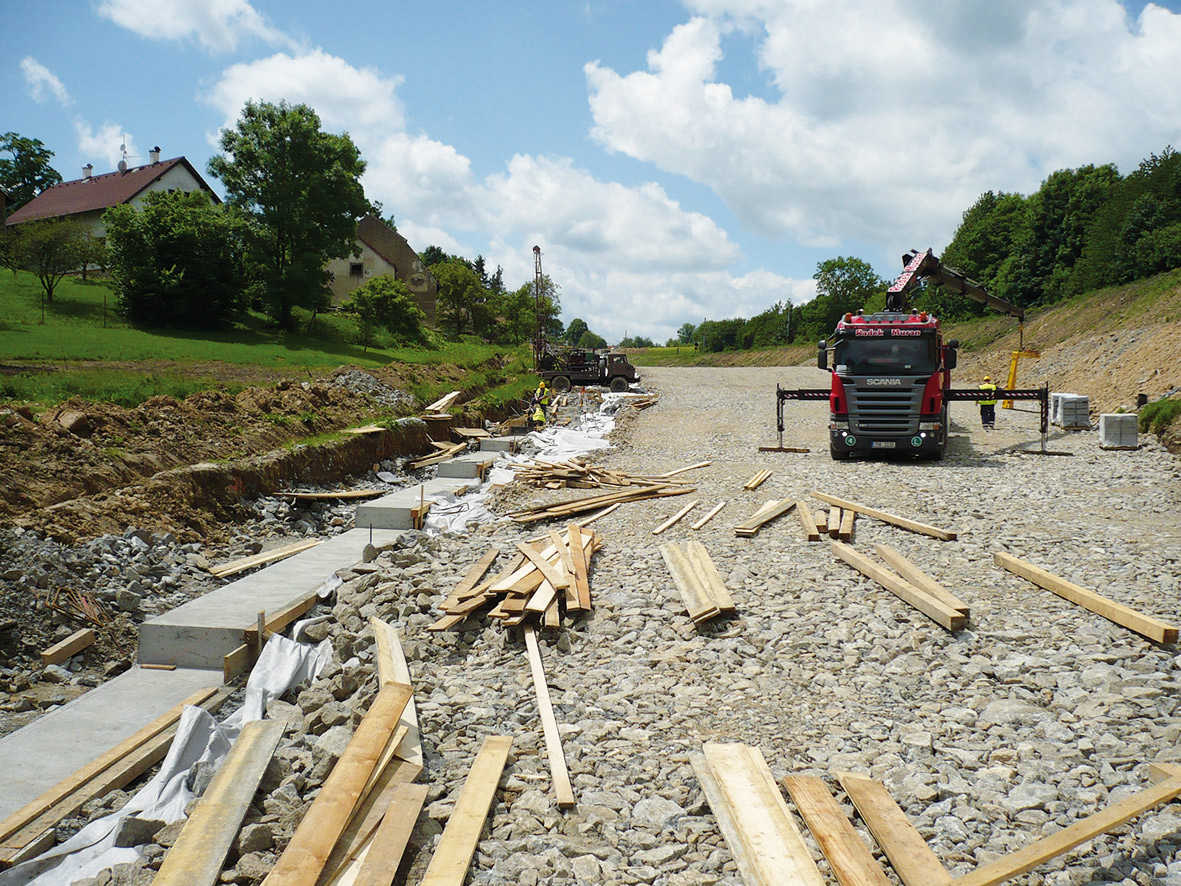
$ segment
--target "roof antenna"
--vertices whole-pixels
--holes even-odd
[[[120,173],[125,173],[128,169],[128,158],[136,155],[129,155],[127,149],[127,137],[125,133],[123,135],[123,142],[120,146],[122,157],[118,163],[117,168]]]

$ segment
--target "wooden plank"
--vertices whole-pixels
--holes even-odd
[[[311,501],[344,500],[365,499],[379,497],[387,494],[387,490],[367,489],[340,490],[325,492],[286,492],[276,493],[277,497],[289,498],[294,500]]]
[[[806,502],[800,499],[797,503],[797,515],[805,532],[809,542],[819,541],[820,537],[820,531],[811,511]]]
[[[373,837],[372,846],[360,868],[353,886],[391,886],[426,798],[428,790],[428,785],[404,784],[399,785]]]
[[[188,705],[198,705],[215,697],[218,691],[216,687],[207,687],[197,691],[115,746],[0,821],[0,845],[10,847],[24,844],[14,843],[12,837],[107,770],[177,722]]]
[[[786,776],[783,783],[832,869],[834,876],[842,886],[890,886],[890,881],[860,836],[820,778],[812,776]]]
[[[897,571],[903,578],[922,590],[960,612],[966,617],[970,617],[970,606],[954,596],[907,558],[888,545],[878,544],[875,549],[878,555]]]
[[[245,643],[237,647],[223,658],[223,683],[229,683],[238,675],[249,667],[251,647]]]
[[[706,796],[720,823],[724,817],[727,822],[723,832],[746,882],[752,886],[823,886],[824,881],[812,858],[759,749],[740,744],[705,743],[703,747],[704,763],[713,779]]]
[[[691,540],[686,545],[687,558],[710,597],[715,607],[721,612],[732,612],[735,608],[733,601],[716,567],[704,546],[699,541]]]
[[[845,544],[838,541],[829,543],[834,554],[854,568],[918,610],[949,631],[963,630],[967,620],[963,613],[947,605],[942,601],[927,594],[889,570],[875,563]]]
[[[153,881],[153,886],[212,886],[218,879],[228,853],[261,779],[283,733],[286,723],[260,720],[246,724],[171,848],[164,857],[160,868]]]
[[[268,564],[286,558],[320,544],[322,540],[316,539],[307,539],[298,542],[210,568],[209,572],[214,576],[220,578],[228,577],[243,572],[261,565]]]
[[[854,510],[866,516],[872,517],[912,531],[946,541],[956,540],[956,533],[905,518],[855,502],[843,499],[820,492],[813,491],[812,496],[831,505]]]
[[[517,542],[516,546],[520,551],[555,589],[564,587],[569,583],[569,578],[558,571],[550,561],[549,557],[557,556],[557,552],[552,548],[547,548],[544,556],[529,545]]]
[[[653,535],[659,535],[677,523],[699,504],[701,500],[694,500],[685,506],[670,517],[653,530]]]
[[[385,768],[370,787],[370,793],[360,800],[344,832],[338,841],[317,881],[317,886],[339,882],[348,870],[352,867],[354,875],[359,867],[356,863],[363,855],[381,821],[399,786],[413,782],[422,771],[422,766],[395,758]]]
[[[835,539],[839,538],[840,527],[843,515],[842,509],[835,508],[830,511],[828,525],[828,533],[831,538]]]
[[[584,541],[581,527],[576,523],[571,522],[567,528],[567,533],[573,566],[574,585],[577,599],[577,609],[584,611],[590,611],[592,607],[589,584],[589,578],[588,555],[585,549],[586,545],[593,543],[593,531],[587,534],[591,537]]]
[[[60,664],[91,645],[96,641],[96,635],[92,629],[87,628],[76,631],[69,636],[41,652],[40,655],[43,666]]]
[[[712,617],[720,613],[703,584],[698,578],[687,558],[674,544],[660,545],[660,552],[670,571],[690,618],[695,621]]]
[[[425,407],[424,412],[430,414],[442,412],[450,407],[462,395],[461,391],[452,391]]]
[[[952,883],[952,878],[902,811],[880,783],[865,776],[844,772],[837,774],[838,779],[865,823],[905,886],[947,886]]]
[[[796,506],[796,500],[785,499],[777,502],[770,502],[749,518],[743,523],[735,527],[735,534],[741,537],[753,537],[762,526],[783,515]]]
[[[482,744],[422,880],[419,886],[462,886],[511,748],[512,736],[488,736]]]
[[[477,585],[494,563],[499,553],[497,549],[493,548],[486,552],[482,556],[469,570],[452,591],[449,597],[460,598]]]
[[[581,527],[585,527],[603,517],[608,515],[618,509],[622,503],[615,503],[605,508],[600,512],[588,518],[577,521]]]
[[[264,627],[260,638],[258,626],[247,628],[244,633],[244,640],[248,646],[259,646],[272,634],[281,632],[313,608],[319,601],[318,591],[311,591],[301,596],[264,619]]]
[[[1072,583],[1028,562],[1003,552],[994,552],[994,561],[997,565],[1109,620],[1162,644],[1175,644],[1178,639],[1178,628]]]
[[[538,710],[542,726],[556,799],[560,808],[572,808],[575,804],[575,799],[548,688],[539,646],[534,628],[527,625],[524,630],[527,653],[538,704]]]
[[[1158,783],[1173,777],[1181,776],[1181,763],[1169,762],[1149,762],[1149,776],[1152,783]]]
[[[557,590],[549,581],[543,581],[539,588],[529,599],[524,608],[524,611],[541,614],[544,613],[557,598]]]
[[[726,506],[727,501],[721,501],[703,517],[692,524],[691,529],[696,530],[701,529]]]
[[[954,881],[955,886],[994,886],[1028,871],[1073,848],[1113,829],[1157,806],[1181,796],[1181,776],[1173,776],[1153,786],[1140,791],[1067,827],[1014,852],[997,859]]]
[[[269,886],[313,886],[328,860],[333,848],[345,829],[361,791],[367,782],[411,694],[409,687],[391,683],[381,689],[342,755],[294,833],[290,842],[263,882]]]
[[[414,685],[396,629],[391,624],[373,615],[369,620],[373,629],[377,651],[377,662],[380,687],[394,683],[409,686]],[[398,748],[398,755],[408,761],[422,765],[423,760],[416,705],[412,694],[399,719],[399,724],[407,728],[407,735]]]
[[[842,541],[850,541],[852,537],[854,527],[854,523],[857,512],[851,509],[847,509],[842,512],[842,517],[838,531],[838,538]]]
[[[682,473],[710,466],[713,463],[710,461],[703,461],[685,467],[676,469],[660,474],[655,476],[661,479],[667,479]]]

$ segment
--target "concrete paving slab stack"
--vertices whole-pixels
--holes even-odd
[[[1135,449],[1138,445],[1138,416],[1133,413],[1119,413],[1115,414],[1102,414],[1099,418],[1099,436],[1101,449]]]
[[[1090,429],[1089,402],[1089,397],[1085,395],[1065,394],[1061,397],[1059,406],[1060,424],[1064,429]]]
[[[1049,420],[1051,424],[1057,426],[1061,424],[1060,415],[1060,407],[1062,396],[1072,396],[1072,395],[1060,393],[1050,393],[1049,414]]]

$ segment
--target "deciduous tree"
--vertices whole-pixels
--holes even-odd
[[[16,209],[30,201],[42,191],[62,181],[61,175],[48,164],[54,155],[39,139],[23,137],[13,132],[7,132],[0,136],[0,152],[8,153],[9,157],[0,157],[0,183],[14,196],[8,211]]]
[[[369,280],[356,290],[342,306],[342,310],[356,314],[365,348],[372,345],[375,331],[378,326],[384,327],[399,340],[404,342],[422,341],[424,314],[404,283],[389,275],[380,275]]]
[[[209,160],[209,172],[224,182],[228,201],[255,216],[260,236],[256,244],[265,260],[263,267],[268,308],[280,325],[290,327],[293,307],[298,305],[315,310],[327,303],[325,262],[355,253],[356,220],[371,210],[359,179],[366,165],[348,134],[334,135],[323,131],[317,113],[306,105],[248,101],[234,129],[224,131],[219,142],[223,153]]]
[[[89,229],[79,222],[70,220],[46,219],[25,222],[11,232],[13,256],[16,265],[34,273],[42,286],[42,322],[44,322],[44,302],[52,302],[55,288],[66,275],[79,270],[82,261],[90,254],[87,240],[90,236]]]

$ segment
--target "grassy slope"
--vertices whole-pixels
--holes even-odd
[[[30,273],[0,273],[0,362],[8,372],[0,378],[0,397],[55,402],[76,394],[93,399],[138,402],[155,394],[184,395],[212,385],[234,390],[248,384],[265,384],[286,376],[323,374],[345,363],[372,370],[397,364],[428,366],[451,364],[474,369],[464,387],[483,387],[484,380],[475,368],[508,349],[519,357],[508,374],[527,372],[524,349],[509,349],[477,343],[445,343],[438,347],[377,347],[366,350],[354,343],[357,327],[348,316],[330,315],[317,317],[313,334],[289,333],[268,327],[263,316],[251,314],[233,328],[213,331],[145,330],[129,327],[114,311],[114,299],[105,285],[67,279],[58,286],[53,302],[46,305],[42,324],[40,285]],[[488,392],[492,400],[509,399],[532,385],[533,379],[512,379],[504,388]],[[436,391],[426,379],[420,385],[410,384],[416,396],[429,397]],[[47,362],[54,371],[45,373]]]

